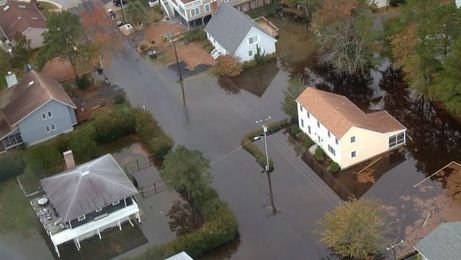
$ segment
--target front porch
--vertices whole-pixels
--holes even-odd
[[[18,129],[0,139],[0,153],[5,152],[8,150],[20,145],[23,144],[23,141],[20,133]]]

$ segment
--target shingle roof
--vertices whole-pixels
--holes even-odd
[[[97,159],[80,165],[75,168],[41,180],[40,182],[50,201],[61,218],[65,221],[69,221],[82,215],[87,214],[112,203],[129,197],[138,193],[136,189],[110,153]]]
[[[7,128],[4,124],[8,124],[10,128],[14,128],[16,124],[38,108],[52,100],[55,100],[75,109],[76,107],[73,102],[57,81],[49,78],[33,70],[26,74],[21,78],[17,84],[0,92],[0,112],[3,116],[0,115],[0,139],[6,134],[2,129]]]
[[[0,7],[0,25],[3,30],[7,36],[10,40],[14,39],[15,34],[24,32],[27,28],[37,28],[46,29],[46,20],[45,18],[37,7],[33,2],[15,1],[8,1],[7,4]]]
[[[344,96],[339,95],[325,91],[319,90],[313,87],[307,87],[297,99],[297,102],[301,104],[304,107],[328,129],[334,134],[336,138],[340,138],[353,126],[370,130],[383,133],[406,129],[403,125],[385,111],[382,111],[366,114],[348,99]]]
[[[461,259],[461,222],[450,222],[441,224],[427,236],[415,245],[416,250],[430,260],[436,259],[453,260],[457,260]]]
[[[231,54],[235,52],[245,37],[252,27],[256,27],[256,28],[270,37],[261,27],[248,16],[226,3],[223,3],[212,17],[208,23],[204,30],[208,33]]]

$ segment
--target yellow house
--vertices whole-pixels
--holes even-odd
[[[325,151],[325,153],[343,169],[364,161],[370,158],[405,144],[406,140],[406,128],[397,120],[385,111],[369,113],[365,113],[354,104],[350,100],[343,96],[320,90],[313,87],[307,87],[297,99],[299,127],[305,133],[318,145]]]

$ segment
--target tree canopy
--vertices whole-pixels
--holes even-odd
[[[376,58],[374,53],[376,42],[379,38],[379,33],[374,29],[371,8],[369,2],[365,0],[351,0],[338,2],[334,0],[325,0],[315,12],[312,21],[312,26],[317,36],[317,42],[323,53],[320,58],[320,61],[333,67],[338,74],[346,74],[350,75],[358,73],[365,74],[370,67],[374,66],[376,62]]]
[[[370,256],[378,254],[383,250],[388,243],[385,236],[386,228],[383,209],[381,208],[380,201],[364,197],[359,200],[348,201],[336,207],[333,211],[326,213],[320,223],[325,230],[321,233],[321,241],[330,248],[337,254],[342,257],[349,257],[355,259],[366,259]]]
[[[211,176],[209,171],[210,165],[208,160],[204,158],[201,152],[197,150],[189,150],[185,147],[179,144],[175,149],[170,151],[165,157],[160,173],[167,186],[185,194],[191,202],[193,197],[194,198],[200,197],[205,190],[205,188],[210,181],[211,183]]]
[[[15,43],[12,49],[12,55],[10,59],[10,62],[11,66],[17,69],[23,69],[25,65],[29,63],[29,59],[31,58],[33,51],[30,46],[30,40],[27,40],[25,36],[19,33],[15,35]]]
[[[44,46],[39,50],[38,57],[38,66],[43,67],[46,63],[48,61],[56,57],[60,57],[70,61],[73,66],[75,66],[82,33],[82,28],[79,16],[66,11],[58,13],[53,13],[48,17],[47,24],[48,30],[44,35]]]

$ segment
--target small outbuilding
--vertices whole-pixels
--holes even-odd
[[[242,62],[253,60],[259,49],[261,54],[271,54],[276,52],[276,39],[248,16],[228,4],[222,4],[204,29],[207,34],[208,39],[214,47],[214,50],[210,53],[215,59],[222,55],[232,55],[238,58]]]

